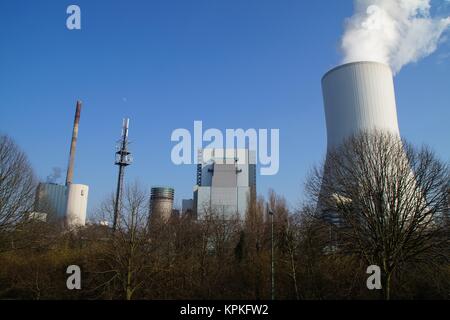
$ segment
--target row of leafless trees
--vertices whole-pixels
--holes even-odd
[[[124,196],[121,226],[115,234],[106,226],[95,224],[70,232],[53,225],[24,218],[25,213],[29,211],[34,197],[34,177],[25,156],[9,137],[0,138],[0,277],[0,298],[29,299],[269,299],[271,295],[271,226],[266,214],[267,202],[274,213],[275,269],[275,299],[370,299],[393,298],[410,299],[449,298],[450,284],[448,198],[449,168],[426,148],[418,150],[390,135],[379,133],[366,133],[351,138],[341,148],[329,152],[326,163],[311,173],[306,187],[308,201],[297,210],[290,211],[283,197],[271,192],[266,200],[260,197],[251,203],[244,219],[224,219],[210,209],[202,222],[189,217],[175,217],[166,223],[154,221],[148,225],[148,192],[136,183],[127,186]],[[366,267],[376,264],[383,270],[383,291],[370,291],[366,286]],[[68,290],[66,286],[66,268],[74,263],[82,269],[82,290]],[[110,196],[99,207],[97,218],[103,220],[111,215],[115,202]]]

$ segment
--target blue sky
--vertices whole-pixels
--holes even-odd
[[[325,71],[340,63],[339,42],[345,18],[352,15],[352,1],[242,0],[66,1],[39,1],[5,0],[0,3],[0,131],[13,137],[26,152],[38,176],[44,180],[55,166],[66,170],[75,103],[80,98],[83,102],[74,182],[90,185],[89,212],[93,212],[103,198],[113,191],[117,177],[117,167],[113,165],[115,142],[120,137],[122,117],[131,117],[130,136],[134,162],[127,170],[126,181],[139,180],[144,186],[169,185],[175,187],[177,203],[192,196],[192,188],[195,182],[195,166],[174,166],[169,156],[174,143],[170,141],[172,130],[179,128],[193,129],[194,120],[202,120],[204,128],[270,128],[280,128],[280,172],[275,176],[258,177],[258,192],[265,195],[269,187],[284,195],[293,207],[301,200],[305,177],[311,167],[322,160],[326,146],[326,133],[320,81]],[[432,56],[404,68],[395,79],[400,130],[403,136],[418,146],[425,143],[431,146],[443,160],[450,160],[450,41],[442,44]],[[80,5],[82,13],[82,31],[69,31],[66,27],[66,7],[71,4]],[[450,6],[442,5],[440,14],[450,13]]]

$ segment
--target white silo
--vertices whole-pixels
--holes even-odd
[[[325,74],[322,80],[323,95],[326,119],[328,150],[338,146],[347,138],[362,131],[368,131],[375,130],[388,132],[400,136],[397,117],[395,94],[392,70],[388,66],[382,63],[365,61],[346,64],[336,67]]]
[[[87,185],[77,184],[71,183],[68,187],[67,204],[65,224],[69,228],[84,226],[86,221],[86,217],[89,187]]]

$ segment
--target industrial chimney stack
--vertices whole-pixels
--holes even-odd
[[[72,136],[70,150],[69,162],[66,179],[66,210],[64,220],[65,226],[70,229],[77,227],[84,226],[86,221],[89,187],[86,185],[73,183],[74,168],[76,148],[82,103],[81,101],[77,101]]]
[[[73,182],[74,162],[75,158],[76,146],[78,135],[78,130],[80,118],[82,103],[81,101],[77,101],[76,107],[76,111],[74,121],[70,151],[69,161],[66,178],[66,182],[65,185],[68,186]]]

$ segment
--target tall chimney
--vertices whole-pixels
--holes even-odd
[[[76,111],[74,121],[72,137],[71,141],[70,152],[69,163],[66,178],[66,186],[67,186],[72,183],[73,178],[74,164],[75,157],[76,145],[78,134],[78,130],[80,117],[82,102],[78,100],[76,106]]]

